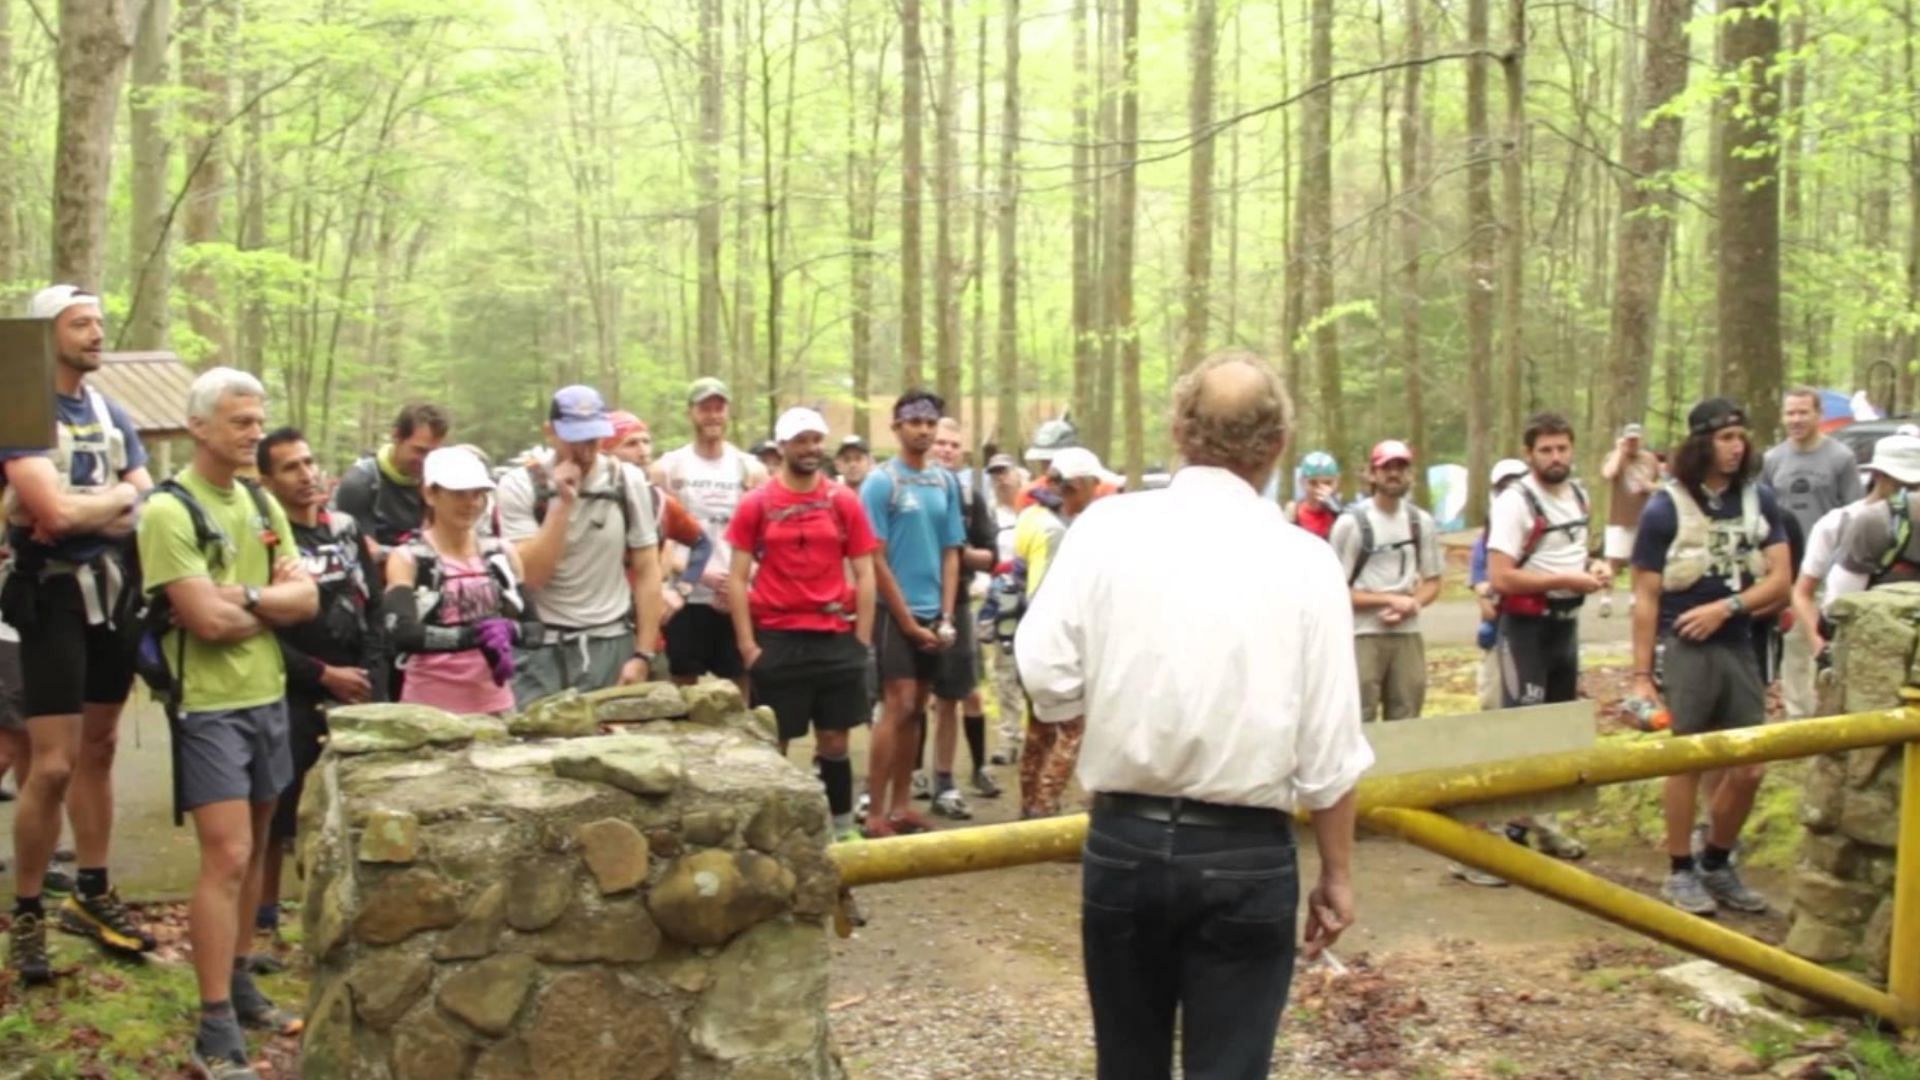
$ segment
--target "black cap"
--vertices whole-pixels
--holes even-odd
[[[761,456],[769,453],[775,454],[779,453],[779,448],[771,439],[763,440],[754,446],[750,452],[755,456]]]
[[[857,450],[863,453],[870,453],[866,440],[856,434],[849,434],[841,440],[836,451],[836,456],[849,450]]]
[[[1690,434],[1702,434],[1711,433],[1730,426],[1745,426],[1748,421],[1743,409],[1737,403],[1725,398],[1711,398],[1698,403],[1689,413],[1688,421]]]

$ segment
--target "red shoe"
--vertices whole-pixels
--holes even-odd
[[[862,834],[866,839],[871,840],[890,838],[897,835],[894,825],[884,818],[878,817],[870,817],[863,829]]]
[[[933,831],[933,825],[915,811],[909,809],[889,818],[888,820],[894,832],[901,835],[910,835]]]

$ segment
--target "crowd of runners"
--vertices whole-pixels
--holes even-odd
[[[684,400],[691,441],[657,456],[649,425],[582,385],[553,392],[541,447],[497,468],[434,403],[402,407],[386,444],[332,478],[301,431],[270,424],[266,390],[252,374],[217,367],[197,377],[186,405],[195,456],[176,476],[155,481],[133,420],[85,379],[103,360],[99,301],[68,285],[38,293],[29,313],[55,324],[57,443],[2,453],[9,560],[0,605],[0,768],[11,763],[16,787],[9,967],[28,985],[52,980],[45,935],[50,924],[129,954],[156,947],[108,879],[117,721],[137,677],[169,711],[178,812],[192,817],[202,854],[189,931],[202,1003],[193,1061],[209,1077],[251,1077],[242,1028],[292,1032],[301,1022],[255,987],[257,932],[272,932],[302,776],[318,757],[332,706],[387,700],[503,715],[550,694],[662,679],[730,678],[776,715],[781,746],[808,737],[839,841],[926,832],[930,817],[970,819],[969,799],[1002,796],[993,765],[1016,765],[1020,818],[1065,811],[1086,719],[1034,714],[1014,659],[1016,631],[1076,519],[1125,487],[1063,420],[1041,425],[1020,457],[979,447],[936,394],[912,389],[892,403],[889,457],[807,408],[789,408],[751,451],[732,443],[731,391],[717,377],[694,380]],[[1635,710],[1684,734],[1762,724],[1775,679],[1791,716],[1811,716],[1826,639],[1820,605],[1838,594],[1919,575],[1920,433],[1883,438],[1866,467],[1820,431],[1817,394],[1795,389],[1783,402],[1787,440],[1760,457],[1743,409],[1720,398],[1696,405],[1672,454],[1653,453],[1638,424],[1621,431],[1600,472],[1610,494],[1603,526],[1574,470],[1575,428],[1554,412],[1531,417],[1515,455],[1492,467],[1489,524],[1472,545],[1470,582],[1481,613],[1481,702],[1489,710],[1573,701],[1580,686],[1579,615],[1590,598],[1609,616],[1619,575],[1629,573]],[[1392,438],[1373,447],[1348,502],[1334,454],[1302,454],[1284,516],[1329,544],[1350,595],[1360,709],[1368,722],[1421,716],[1429,677],[1420,615],[1440,597],[1445,561],[1436,519],[1413,500],[1416,451]],[[1734,853],[1761,774],[1757,767],[1667,780],[1668,901],[1691,913],[1764,910],[1766,901],[1741,882]],[[1581,858],[1585,845],[1544,819],[1510,822],[1508,837],[1561,858]],[[871,723],[863,791],[858,792],[850,734]],[[1499,878],[1456,867],[1469,882],[1500,886]],[[988,697],[1000,724],[990,748]]]

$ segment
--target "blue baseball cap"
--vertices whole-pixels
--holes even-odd
[[[557,436],[565,442],[575,443],[610,438],[614,433],[614,427],[601,395],[593,388],[583,385],[574,385],[560,389],[552,397],[549,419]]]

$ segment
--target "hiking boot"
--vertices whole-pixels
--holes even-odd
[[[128,910],[117,897],[117,890],[109,889],[106,893],[92,897],[84,897],[76,893],[67,897],[59,909],[59,926],[65,932],[92,939],[112,951],[133,954],[153,951],[158,945],[154,937],[136,924]]]
[[[237,1053],[223,1056],[204,1057],[196,1044],[190,1052],[190,1067],[194,1075],[205,1080],[261,1080],[260,1076],[251,1066],[244,1054]]]
[[[1765,913],[1769,906],[1764,897],[1745,885],[1734,866],[1730,864],[1721,868],[1701,871],[1697,874],[1704,891],[1719,905],[1745,913]]]
[[[970,820],[973,816],[963,797],[958,789],[951,788],[939,793],[934,799],[930,808],[932,813],[955,820]]]
[[[1534,846],[1541,852],[1555,858],[1570,861],[1580,860],[1588,853],[1584,843],[1550,823],[1536,821],[1531,830],[1534,836]]]
[[[1448,870],[1452,876],[1469,884],[1482,887],[1506,887],[1509,883],[1504,879],[1490,873],[1458,863],[1451,863]]]
[[[47,949],[45,922],[43,918],[33,915],[15,914],[9,933],[10,943],[8,965],[18,976],[23,986],[44,985],[52,981],[53,975]]]
[[[972,786],[978,796],[985,798],[998,798],[1002,793],[1002,789],[992,774],[988,769],[983,768],[975,771],[971,779]]]
[[[1712,917],[1718,913],[1718,905],[1703,883],[1698,870],[1681,870],[1671,872],[1662,889],[1662,895],[1669,903],[1685,912],[1703,917]]]

